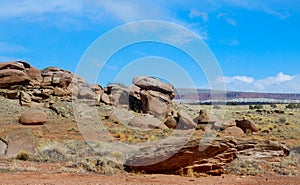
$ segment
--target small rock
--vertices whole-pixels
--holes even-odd
[[[255,123],[253,123],[255,122],[251,120],[247,120],[243,119],[245,120],[236,120],[236,126],[240,128],[245,132],[243,133],[252,132],[258,132],[258,128],[257,128]]]
[[[47,118],[47,115],[43,112],[39,110],[30,110],[25,112],[21,115],[21,116],[19,120],[23,125],[41,125],[45,123]]]
[[[200,110],[198,119],[198,123],[214,123],[219,121],[219,118],[214,115],[209,113],[205,110]]]

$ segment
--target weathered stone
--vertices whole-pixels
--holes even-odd
[[[23,125],[41,125],[45,123],[47,119],[47,115],[42,111],[38,110],[33,110],[35,109],[24,112],[21,116],[19,120]]]
[[[150,115],[143,115],[141,116],[137,116],[133,117],[131,121],[129,122],[129,126],[131,126],[140,129],[168,129],[168,127],[162,123],[162,121],[157,118],[154,117]]]
[[[100,101],[106,104],[106,105],[110,105],[111,103],[109,96],[105,93],[104,92],[101,96],[101,97]]]
[[[169,128],[174,129],[176,129],[178,124],[176,119],[172,116],[168,116],[166,119],[164,124]]]
[[[12,85],[18,84],[22,84],[24,85],[29,83],[30,79],[28,75],[23,71],[22,71],[15,69],[4,69],[0,70],[0,88],[6,88]]]
[[[147,113],[157,116],[165,117],[171,112],[172,108],[172,102],[170,98],[168,96],[156,91],[148,90],[149,91],[143,90],[141,92],[142,112]]]
[[[29,106],[30,108],[31,102],[31,95],[24,91],[21,91],[20,94],[20,104],[23,106]]]
[[[177,128],[180,129],[195,129],[197,126],[195,122],[194,124],[194,122],[188,115],[184,114],[178,114],[178,123]]]
[[[245,133],[250,132],[258,132],[258,128],[257,128],[255,123],[253,122],[255,121],[249,120],[236,120],[236,126],[242,129]]]
[[[7,146],[8,142],[1,138],[0,139],[0,159],[2,155],[3,156],[4,156],[6,152],[7,148]]]
[[[141,88],[141,89],[157,91],[167,94],[171,95],[174,93],[174,89],[173,85],[164,83],[153,77],[139,76],[137,76],[133,78],[133,84]]]
[[[6,92],[7,97],[10,99],[18,99],[19,97],[19,91],[17,90],[10,90]]]
[[[243,158],[260,159],[271,159],[275,157],[285,157],[289,155],[290,151],[286,146],[278,142],[274,141],[267,140],[265,141],[252,140],[248,140],[246,141],[239,141],[236,148],[237,148],[238,152],[239,158]]]
[[[152,143],[141,144],[140,149],[129,158],[126,162],[127,170],[144,171],[147,173],[178,174],[183,169],[191,168],[195,172],[205,173],[215,175],[219,175],[225,172],[225,164],[231,162],[237,155],[236,144],[233,140],[228,138],[224,139],[216,138],[218,139],[209,139],[203,140],[199,139],[195,139],[188,141],[184,138],[169,137],[169,138]]]
[[[22,61],[15,61],[13,62],[1,62],[0,65],[0,70],[7,69],[14,69],[18,70],[23,71],[25,70],[25,66],[27,68],[31,66],[27,63]]]
[[[198,119],[198,123],[214,123],[219,121],[219,118],[214,115],[209,113],[205,110],[200,110]]]
[[[30,78],[30,83],[35,86],[40,85],[40,84],[43,80],[43,78],[41,74],[41,70],[38,69],[34,67],[29,67],[31,68],[27,68],[26,71],[27,74]]]
[[[236,138],[241,138],[245,135],[243,130],[240,128],[235,126],[233,127],[229,127],[225,129],[225,134],[230,136],[234,136]]]
[[[20,129],[9,133],[9,134],[6,138],[6,139],[8,142],[8,147],[6,153],[6,157],[14,157],[20,152],[24,152],[28,154],[35,154],[37,150],[36,147],[37,146],[36,139],[34,135],[31,130],[24,129]]]
[[[79,92],[78,97],[80,99],[95,99],[95,93],[88,87],[82,87]]]
[[[66,90],[62,88],[58,87],[55,87],[53,90],[53,94],[57,96],[64,96],[69,94],[69,92],[66,92]]]
[[[215,122],[213,126],[214,129],[219,130],[224,130],[229,127],[233,127],[237,125],[236,124],[235,120],[220,120],[216,122]]]

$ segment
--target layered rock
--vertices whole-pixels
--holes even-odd
[[[151,114],[156,116],[165,117],[172,111],[172,100],[175,96],[175,92],[174,87],[170,84],[164,83],[153,77],[139,76],[135,77],[134,76],[133,82],[134,86],[132,87],[130,92],[129,95],[131,96],[130,100],[132,100],[131,107],[135,107],[133,108],[140,107],[142,111],[142,112]],[[137,105],[140,101],[141,105]]]
[[[31,106],[32,102],[43,103],[48,102],[54,99],[71,101],[75,99],[87,99],[96,101],[100,101],[104,102],[109,103],[109,101],[105,95],[103,97],[104,91],[101,86],[93,85],[89,86],[87,82],[83,79],[73,74],[69,71],[65,70],[55,67],[50,67],[46,68],[42,71],[38,69],[31,66],[27,62],[19,61],[14,62],[6,62],[0,63],[0,88],[6,97],[13,99],[19,99],[22,106]]]
[[[202,140],[198,139],[191,140],[189,141],[184,138],[169,138],[159,142],[148,144],[144,144],[139,151],[126,161],[127,170],[144,171],[147,173],[178,174],[182,170],[193,169],[194,172],[206,173],[213,175],[219,175],[225,172],[225,164],[231,162],[237,155],[236,144],[231,138],[219,138],[215,140],[211,139]]]

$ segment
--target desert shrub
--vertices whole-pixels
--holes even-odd
[[[269,107],[273,108],[277,108],[277,105],[273,103],[269,105],[271,106]]]
[[[214,104],[213,109],[221,109],[221,106],[219,105],[215,105]]]
[[[16,159],[25,161],[29,159],[29,154],[23,151],[21,151],[17,154]]]
[[[249,105],[249,109],[251,110],[258,109],[263,109],[264,108],[263,105]]]
[[[286,118],[285,117],[281,117],[280,119],[279,117],[279,122],[282,123],[286,123]]]
[[[291,103],[287,105],[286,108],[291,109],[295,109],[300,108],[300,104]]]

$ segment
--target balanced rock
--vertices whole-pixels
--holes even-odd
[[[47,115],[42,111],[38,110],[30,110],[25,112],[21,115],[21,116],[19,120],[23,125],[41,125],[45,123],[47,119]]]
[[[140,76],[138,76],[133,78],[133,84],[141,88],[141,89],[150,90],[156,91],[171,95],[175,95],[174,93],[174,89],[173,85],[165,83],[160,81],[156,78],[152,77]]]
[[[236,126],[242,129],[245,133],[250,132],[258,132],[258,129],[255,123],[253,123],[255,122],[251,120],[247,120],[243,119],[245,120],[236,120]]]

